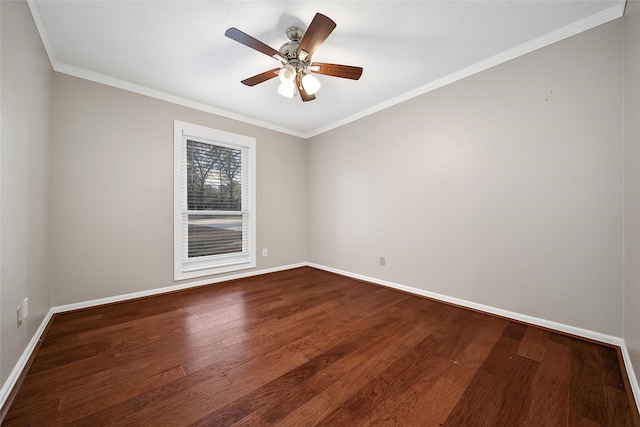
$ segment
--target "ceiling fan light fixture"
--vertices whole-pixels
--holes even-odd
[[[301,27],[289,27],[285,33],[289,42],[282,45],[278,52],[271,47],[234,27],[230,28],[225,32],[225,36],[254,50],[274,58],[280,61],[280,66],[240,81],[243,85],[254,86],[278,76],[280,83],[277,92],[288,98],[293,98],[297,92],[304,103],[316,99],[315,94],[320,88],[320,81],[308,73],[312,72],[347,79],[358,80],[363,72],[362,67],[325,63],[311,63],[311,59],[314,53],[337,26],[329,17],[317,12],[305,32]]]
[[[314,76],[306,72],[302,78],[302,85],[305,91],[310,95],[315,94],[320,89],[321,85],[320,81]]]
[[[290,64],[287,64],[279,70],[278,74],[279,78],[282,83],[292,83],[292,85],[295,79],[296,75],[296,71],[294,67]]]
[[[294,97],[295,93],[295,85],[293,81],[289,82],[281,82],[278,88],[278,93],[283,96],[290,99]]]

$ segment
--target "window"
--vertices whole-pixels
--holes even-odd
[[[255,139],[248,137],[178,121],[174,121],[174,279],[178,280],[251,268],[256,266],[255,240]]]

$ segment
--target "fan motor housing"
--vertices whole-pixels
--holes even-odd
[[[301,43],[297,42],[291,41],[293,42],[288,42],[284,44],[280,47],[279,52],[289,60],[293,59],[297,59],[297,51],[300,44]]]
[[[289,41],[281,46],[279,50],[280,53],[289,60],[298,60],[297,51],[305,32],[302,28],[295,26],[290,26],[285,32],[286,37]]]

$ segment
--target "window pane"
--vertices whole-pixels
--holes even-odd
[[[187,140],[187,198],[188,210],[211,210],[238,211],[242,210],[241,201],[241,180],[242,164],[241,150],[223,147],[191,140]]]
[[[188,215],[188,258],[242,252],[242,244],[243,224],[242,215],[223,216],[221,215]]]

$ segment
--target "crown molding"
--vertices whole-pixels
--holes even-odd
[[[310,132],[305,137],[310,138],[345,125],[414,98],[501,64],[534,51],[596,27],[622,17],[624,12],[625,0],[619,2],[614,6],[576,22],[546,34],[527,42],[464,68],[410,91],[378,104],[353,115]]]
[[[302,132],[287,128],[205,104],[125,81],[59,62],[56,58],[45,31],[35,0],[27,0],[37,28],[54,71],[91,81],[209,113],[301,138],[308,139],[350,123],[455,82],[557,42],[622,17],[624,13],[626,0],[618,0],[612,7],[536,38],[435,80],[420,87],[397,96],[352,115],[318,128],[309,132]]]

